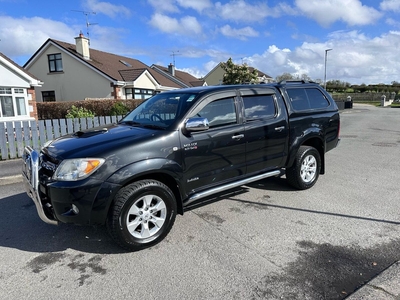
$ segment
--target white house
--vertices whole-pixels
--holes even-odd
[[[39,79],[25,70],[2,53],[0,53],[0,103],[1,107],[0,112],[0,122],[11,121],[19,121],[32,120],[37,118],[35,88],[39,88],[44,84]]]

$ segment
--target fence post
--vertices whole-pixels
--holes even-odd
[[[0,122],[0,149],[1,159],[3,160],[8,159],[8,154],[7,139],[6,134],[5,123],[4,122]]]
[[[15,135],[17,150],[17,157],[21,158],[23,153],[24,147],[23,139],[22,134],[22,126],[21,122],[15,122],[15,129],[14,127]]]
[[[16,149],[15,144],[14,129],[13,122],[6,122],[6,126],[7,132],[6,136],[7,136],[9,152],[9,156],[11,159],[16,158]]]
[[[33,149],[39,149],[39,140],[38,125],[37,121],[31,121],[31,130],[33,146],[32,145]]]
[[[54,119],[52,120],[53,128],[53,132],[54,138],[56,138],[60,137],[60,130],[59,121],[58,119]]]

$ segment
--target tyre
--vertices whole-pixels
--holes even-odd
[[[112,238],[122,247],[130,251],[137,251],[155,245],[166,237],[172,227],[176,217],[177,206],[173,192],[164,184],[155,180],[142,180],[131,184],[121,189],[116,195],[107,220],[107,229]]]
[[[309,146],[300,146],[298,151],[294,162],[292,166],[286,170],[286,177],[290,185],[298,189],[303,190],[310,188],[315,184],[319,176],[321,167],[321,160],[319,152],[313,147]]]

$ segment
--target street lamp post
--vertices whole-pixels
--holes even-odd
[[[326,78],[327,62],[327,53],[332,50],[334,49],[326,49],[325,52],[325,65],[324,80],[324,87],[326,91]]]

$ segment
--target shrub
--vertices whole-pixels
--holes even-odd
[[[111,109],[110,114],[110,115],[115,116],[122,116],[128,113],[129,111],[129,109],[121,102],[115,102]]]
[[[125,114],[130,111],[137,107],[137,106],[144,101],[140,99],[127,99],[129,100],[121,99],[97,99],[93,100],[74,101],[44,102],[37,102],[38,120],[53,119],[63,119],[68,113],[72,106],[81,107],[91,111],[94,115],[99,116],[111,116],[114,105],[119,102],[128,109]]]
[[[94,117],[95,115],[93,112],[85,108],[81,107],[79,107],[79,108],[73,105],[72,106],[70,110],[69,110],[65,117],[66,118],[81,118]]]

